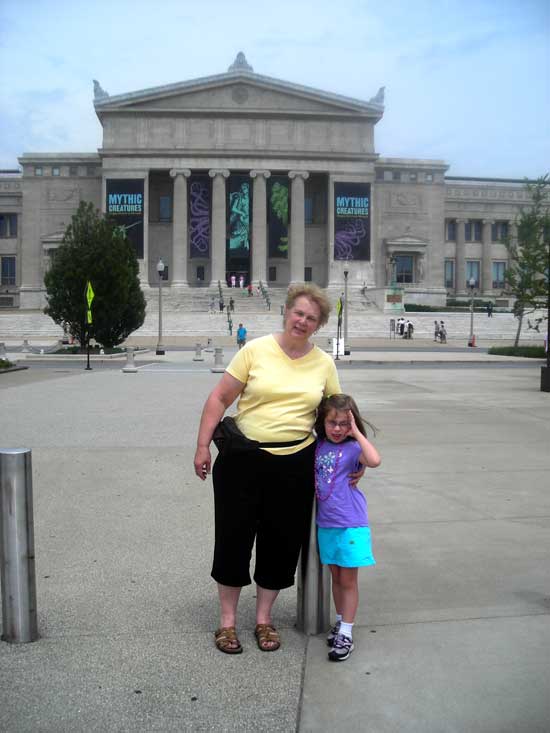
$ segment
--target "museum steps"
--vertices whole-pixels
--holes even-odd
[[[209,294],[205,287],[203,300],[195,295],[178,300],[178,306],[172,306],[169,296],[163,300],[163,341],[168,345],[173,338],[175,343],[191,343],[229,336],[227,313],[219,313],[217,302],[215,312],[209,312]],[[265,301],[256,294],[250,298],[242,292],[234,294],[235,310],[231,315],[233,323],[233,340],[239,322],[243,322],[251,338],[279,330],[282,324],[281,307],[284,303],[285,289],[270,289],[271,309],[267,309]],[[63,330],[41,311],[22,311],[10,309],[0,312],[0,342],[21,342],[25,339],[45,342],[63,338]],[[414,325],[414,339],[433,339],[434,320],[445,321],[448,341],[467,340],[470,329],[470,313],[420,312],[404,314]],[[390,338],[390,315],[367,309],[360,301],[350,297],[348,312],[348,330],[350,338]],[[478,341],[514,340],[518,322],[511,313],[495,313],[491,319],[484,313],[476,313],[474,319],[474,332]],[[131,336],[139,343],[154,343],[158,333],[158,296],[151,290],[144,324]],[[527,318],[522,329],[521,340],[542,343],[544,336],[545,321],[539,325],[540,331],[528,328]],[[319,342],[336,336],[336,318],[333,311],[331,319],[318,333]],[[530,324],[535,325],[535,316],[529,316]],[[224,291],[225,303],[229,300]]]

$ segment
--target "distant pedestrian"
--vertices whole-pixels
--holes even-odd
[[[487,315],[488,317],[492,317],[493,313],[493,303],[489,301],[487,304],[486,308],[487,310]]]
[[[439,327],[439,334],[440,342],[443,343],[447,343],[447,334],[444,322],[441,319]]]
[[[244,286],[244,277],[245,276],[241,275],[239,277],[239,288],[241,288],[241,290]]]
[[[408,318],[407,321],[405,325],[405,338],[410,339],[412,339],[414,328],[413,324],[412,323]]]
[[[234,297],[230,297],[229,304],[229,310],[232,312],[234,312],[235,308],[235,302],[233,298]]]
[[[248,295],[250,297],[254,296],[253,295],[253,288],[252,283],[249,283],[247,287]]]
[[[209,304],[209,312],[211,313],[215,313],[215,307],[216,301],[215,296],[211,296]]]
[[[434,323],[434,341],[437,342],[440,336],[440,329],[439,324],[437,320],[435,320]]]
[[[224,308],[224,303],[223,299],[220,298],[219,303],[219,311],[222,312],[223,312]]]
[[[233,273],[230,277],[230,286],[231,288],[235,288],[236,286],[236,277]]]
[[[246,342],[247,332],[246,328],[244,327],[242,323],[239,323],[239,328],[238,328],[236,336],[238,348],[240,349],[244,346]]]

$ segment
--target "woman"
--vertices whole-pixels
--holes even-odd
[[[211,468],[210,444],[214,430],[227,408],[238,398],[236,422],[241,431],[249,438],[263,442],[287,443],[291,441],[298,444],[256,450],[235,456],[218,456],[213,467],[215,507],[215,544],[212,577],[217,581],[221,615],[220,626],[215,635],[217,649],[225,653],[235,654],[243,651],[235,630],[238,601],[242,586],[250,584],[249,565],[253,543],[256,539],[256,564],[254,578],[257,586],[256,625],[255,635],[261,651],[274,651],[280,647],[280,637],[272,622],[271,611],[280,589],[292,586],[300,549],[309,523],[314,486],[313,466],[315,445],[312,433],[316,409],[323,396],[341,392],[337,372],[332,358],[313,344],[309,338],[328,321],[330,304],[323,291],[313,284],[289,287],[284,314],[283,331],[256,339],[245,345],[233,358],[220,381],[208,397],[201,418],[194,464],[196,474],[204,481]]]

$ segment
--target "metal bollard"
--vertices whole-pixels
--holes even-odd
[[[3,640],[12,643],[25,643],[34,641],[38,638],[37,619],[32,488],[32,454],[30,449],[0,449],[0,550]]]
[[[202,345],[201,343],[197,343],[195,347],[195,356],[193,357],[193,361],[204,361],[204,357],[202,355]]]
[[[4,342],[0,342],[0,359],[7,359],[7,354]]]
[[[310,525],[309,539],[302,548],[298,570],[297,593],[297,616],[296,627],[307,635],[315,635],[328,630],[330,621],[330,604],[331,582],[329,568],[320,563],[317,545],[316,516],[315,506],[313,507]]]
[[[126,347],[127,360],[125,366],[121,369],[125,373],[137,373],[137,368],[134,362],[134,347]]]
[[[210,368],[212,372],[217,373],[225,372],[225,368],[223,364],[223,347],[214,347],[214,366]]]

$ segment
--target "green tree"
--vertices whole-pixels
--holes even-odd
[[[84,347],[88,336],[104,346],[111,347],[123,342],[131,333],[142,325],[145,317],[145,299],[140,287],[138,275],[139,269],[135,252],[123,231],[93,207],[93,203],[81,202],[66,231],[62,242],[45,277],[48,304],[44,311],[57,323],[63,326]],[[85,295],[88,280],[92,285],[95,295],[92,305],[92,321],[87,332],[86,316],[87,306]]]
[[[531,204],[522,209],[516,221],[517,227],[517,241],[507,239],[506,243],[509,253],[509,266],[505,276],[509,291],[515,298],[514,313],[519,322],[514,345],[518,346],[523,320],[526,315],[542,307],[548,298],[549,279],[548,272],[550,237],[550,182],[548,174],[525,186],[531,196]]]

